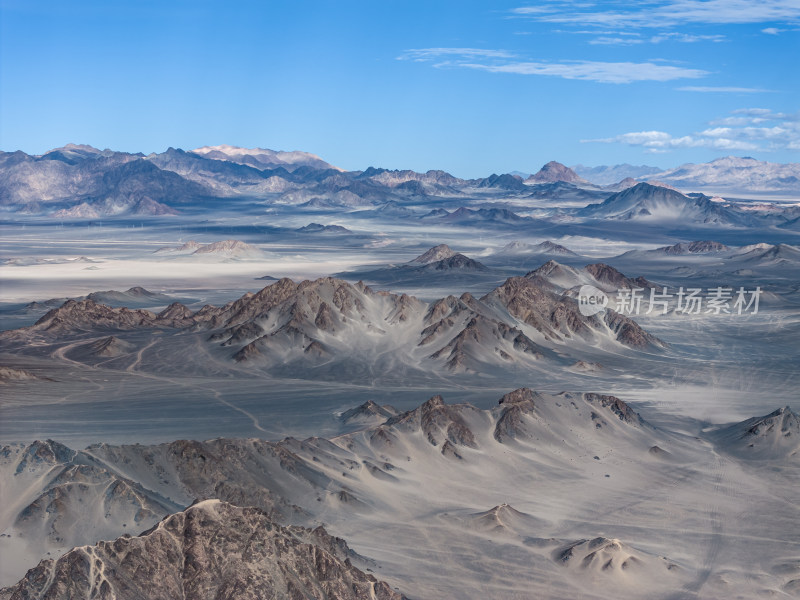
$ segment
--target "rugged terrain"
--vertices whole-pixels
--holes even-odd
[[[797,166],[730,158],[666,171],[627,165],[592,170],[549,163],[532,174],[497,174],[468,181],[439,170],[342,170],[311,154],[219,146],[142,155],[70,145],[41,155],[0,153],[0,203],[3,207],[0,324],[0,582],[3,598],[136,597],[135,586],[148,585],[145,596],[424,598],[784,598],[800,594],[797,493],[800,299],[800,210],[796,204]],[[687,290],[760,290],[758,311],[677,311],[676,293]],[[606,310],[586,317],[577,301],[585,285],[610,297]],[[637,290],[645,300],[642,313],[627,312],[614,296]],[[673,296],[662,310],[646,312],[646,298],[668,290]]]
[[[77,452],[52,441],[3,447],[1,466],[10,503],[5,502],[3,552],[32,563],[47,552],[77,547],[58,560],[48,559],[5,593],[5,597],[66,597],[70,590],[117,590],[117,598],[134,597],[124,590],[145,550],[154,584],[188,592],[198,585],[212,585],[225,597],[232,588],[249,595],[265,586],[316,589],[345,584],[357,598],[366,589],[395,596],[361,572],[368,568],[410,597],[506,597],[547,590],[547,597],[625,598],[672,597],[679,590],[702,597],[748,598],[770,593],[792,594],[800,577],[792,531],[798,524],[789,482],[798,473],[798,417],[789,409],[694,436],[653,427],[620,398],[591,393],[548,395],[521,389],[508,393],[489,411],[466,404],[448,404],[437,395],[412,410],[387,417],[383,423],[330,439],[283,440],[231,439],[132,446],[95,445]],[[324,528],[348,541],[356,555],[318,530],[278,527],[274,522]],[[159,524],[141,537],[91,544]],[[763,511],[772,513],[776,526],[768,529],[755,517]],[[6,565],[6,576],[20,577],[25,565]],[[214,499],[164,519],[197,499]],[[286,579],[286,567],[299,571],[302,582]],[[762,557],[758,567],[748,561],[755,547]],[[270,556],[277,545],[291,549]],[[216,500],[257,509],[236,508]]]
[[[659,351],[665,345],[631,319],[610,310],[601,315],[584,316],[566,290],[589,281],[608,290],[649,282],[629,279],[611,267],[599,264],[587,266],[583,273],[551,261],[523,277],[514,277],[479,299],[468,293],[443,298],[429,304],[407,295],[378,292],[360,282],[355,285],[332,277],[296,283],[287,277],[220,307],[207,305],[194,312],[181,303],[173,303],[158,313],[140,309],[113,308],[90,299],[69,300],[44,314],[33,326],[0,334],[5,347],[22,349],[35,339],[42,343],[73,342],[58,352],[66,358],[97,363],[92,357],[123,357],[136,355],[141,348],[126,338],[127,332],[156,331],[161,333],[202,332],[209,342],[224,348],[232,360],[272,369],[311,368],[335,364],[362,365],[366,368],[381,368],[391,361],[414,369],[482,372],[504,363],[511,367],[542,360],[561,362],[552,349],[588,345]],[[415,259],[427,268],[462,255],[454,254],[445,258]],[[105,361],[108,367],[124,363]]]
[[[224,209],[233,198],[242,208],[260,206],[363,213],[361,217],[381,215],[453,223],[489,221],[509,224],[522,223],[529,217],[508,209],[513,206],[524,210],[531,199],[548,199],[568,209],[535,214],[556,221],[565,213],[582,218],[667,220],[686,219],[697,224],[722,223],[733,225],[788,225],[796,229],[797,208],[786,210],[777,204],[768,215],[745,210],[735,202],[712,202],[712,197],[698,194],[661,197],[649,188],[673,185],[690,190],[716,188],[721,193],[751,188],[753,192],[797,192],[800,173],[797,165],[780,165],[730,157],[702,165],[685,165],[677,169],[647,175],[641,170],[613,185],[604,187],[593,184],[562,164],[552,161],[525,180],[508,174],[477,179],[460,179],[442,171],[418,172],[369,168],[363,171],[342,172],[313,154],[220,146],[187,151],[171,148],[160,154],[143,155],[71,145],[35,157],[19,151],[0,153],[0,205],[18,214],[82,220],[116,217],[164,217],[210,213]],[[579,210],[592,200],[601,206]],[[627,200],[633,194],[637,201]]]
[[[402,597],[384,584],[350,564],[350,551],[342,540],[330,537],[323,529],[282,528],[259,509],[237,507],[209,499],[168,517],[138,537],[125,537],[72,550],[57,560],[47,559],[34,569],[16,586],[0,591],[0,598],[72,599],[77,597],[106,598],[212,597],[221,599],[274,598],[300,599],[305,598],[356,600],[398,600]]]

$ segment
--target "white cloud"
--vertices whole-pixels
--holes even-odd
[[[567,79],[586,80],[604,83],[629,83],[637,81],[666,81],[683,78],[698,78],[707,75],[706,71],[666,65],[661,65],[650,62],[640,63],[624,62],[574,61],[557,63],[535,62],[517,62],[495,65],[463,63],[458,66],[496,73],[510,73],[528,75],[558,76]]]
[[[774,112],[770,109],[762,108],[749,108],[745,109],[739,109],[732,111],[732,115],[738,115],[734,117],[727,117],[721,120],[712,121],[710,125],[755,125],[770,121],[792,123],[796,123],[800,122],[800,112],[794,113]]]
[[[534,7],[522,7],[512,10],[513,15],[549,22],[611,27],[642,27],[663,28],[689,23],[720,24],[766,23],[792,21],[800,18],[800,0],[761,0],[757,2],[750,0],[657,0],[652,2],[630,3],[628,10],[597,10],[592,6],[580,6],[551,3],[540,4]]]
[[[707,75],[706,71],[664,64],[656,64],[655,59],[649,62],[641,62],[565,61],[552,62],[538,61],[508,60],[514,56],[502,50],[484,50],[468,48],[430,48],[407,50],[397,59],[429,62],[441,58],[449,59],[434,64],[435,67],[466,68],[494,73],[510,73],[524,75],[552,76],[575,80],[584,80],[605,83],[629,83],[637,81],[667,81],[685,78],[698,78]]]
[[[760,148],[755,144],[722,137],[705,137],[691,136],[673,137],[668,133],[660,131],[643,131],[623,134],[608,138],[581,140],[582,143],[620,143],[632,146],[640,146],[651,152],[663,152],[680,148],[694,148],[703,147],[724,150],[756,150]]]
[[[698,35],[675,32],[667,32],[650,37],[650,43],[660,43],[666,41],[675,41],[683,43],[692,43],[704,41],[718,42],[722,42],[726,40],[725,36],[718,34]]]
[[[602,138],[591,140],[581,140],[582,143],[625,144],[629,146],[641,146],[651,152],[665,152],[679,148],[714,148],[718,150],[758,150],[758,145],[747,142],[743,142],[721,137],[714,138],[710,137],[699,137],[688,135],[676,138],[664,131],[636,131],[629,133],[625,133],[608,138]]]
[[[748,117],[763,118],[769,118],[779,120],[796,120],[799,116],[796,114],[789,114],[780,112],[778,113],[774,112],[770,109],[764,108],[748,108],[744,109],[738,109],[731,112],[734,114],[747,115]]]
[[[556,11],[558,9],[554,6],[526,6],[512,9],[512,13],[519,15],[532,15],[546,13],[551,13]]]
[[[445,56],[458,56],[464,58],[487,58],[491,59],[500,58],[514,58],[515,55],[503,50],[482,49],[474,48],[427,48],[425,49],[414,49],[406,50],[403,54],[398,57],[398,60],[409,60],[422,62]]]
[[[550,32],[561,34],[572,34],[595,35],[603,35],[610,36],[614,35],[621,36],[641,36],[641,33],[632,31],[612,30],[589,29],[585,30],[565,29],[554,29]]]
[[[753,140],[771,140],[783,138],[792,134],[791,128],[776,126],[773,127],[748,127],[737,129],[726,127],[717,127],[704,130],[698,135],[714,138],[722,138],[743,137]]]
[[[720,34],[698,35],[675,32],[665,32],[646,38],[628,36],[621,37],[626,34],[619,33],[620,37],[601,36],[589,41],[590,44],[599,45],[628,45],[639,44],[647,42],[654,44],[659,44],[665,42],[693,43],[705,41],[716,42],[721,42],[726,41],[726,37]]]
[[[644,40],[634,37],[599,37],[589,41],[590,44],[597,45],[632,45],[644,43]]]
[[[774,112],[770,109],[760,108],[749,108],[747,109],[739,109],[732,111],[733,116],[724,117],[710,121],[708,125],[717,126],[724,126],[741,127],[759,125],[768,122],[779,122],[791,124],[800,122],[800,112],[792,114],[790,113]]]
[[[680,91],[695,92],[706,93],[768,93],[772,91],[770,90],[755,88],[724,86],[685,86],[677,88]]]
[[[659,12],[664,16],[673,18],[679,21],[706,23],[730,24],[735,23],[756,23],[789,20],[800,17],[800,3],[796,0],[760,0],[756,3],[752,0],[675,0],[666,4]]]
[[[777,35],[786,30],[773,27],[769,27],[761,30],[761,32],[770,35]]]
[[[677,136],[661,131],[650,131],[630,132],[606,138],[581,140],[582,143],[617,143],[642,147],[650,152],[665,152],[680,148],[707,148],[721,150],[767,151],[800,149],[800,113],[793,114],[775,113],[767,109],[742,109],[734,113],[747,115],[743,117],[729,117],[709,122],[712,127],[689,135]],[[769,123],[771,126],[755,127],[752,123]]]

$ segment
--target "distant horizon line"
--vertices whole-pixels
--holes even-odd
[[[11,150],[0,149],[3,153],[10,154],[21,152],[29,156],[44,156],[57,150],[70,149],[91,149],[100,152],[117,152],[132,155],[148,156],[162,154],[170,150],[178,150],[183,152],[192,153],[199,149],[225,147],[233,149],[253,151],[259,150],[281,154],[301,153],[315,157],[335,168],[345,172],[363,172],[370,168],[385,169],[391,171],[410,171],[422,173],[429,171],[442,171],[452,175],[450,171],[434,167],[421,172],[411,168],[393,168],[376,166],[372,164],[360,169],[348,169],[337,166],[318,154],[304,150],[277,150],[260,146],[250,147],[224,143],[220,144],[208,144],[187,150],[176,146],[169,146],[161,152],[153,151],[149,152],[137,151],[118,150],[107,147],[102,149],[90,144],[69,142],[63,145],[54,147],[41,153],[32,153],[21,149]],[[570,164],[556,160],[548,161],[535,170],[529,171],[515,168],[502,172],[493,172],[482,177],[456,177],[460,179],[476,179],[483,178],[493,175],[518,175],[525,174],[532,175],[551,162],[555,162],[571,169],[577,168],[594,169],[603,167],[610,168],[627,166],[641,168],[655,168],[666,171],[685,165],[707,164],[730,158],[745,160],[754,160],[762,163],[782,165],[789,165],[800,164],[800,161],[783,163],[764,160],[751,156],[740,156],[730,154],[718,156],[712,160],[692,162],[684,162],[667,167],[645,164],[624,163],[587,165],[582,162],[577,162]]]

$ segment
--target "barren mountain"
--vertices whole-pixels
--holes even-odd
[[[479,180],[477,187],[480,188],[494,188],[522,192],[528,191],[528,187],[524,182],[522,178],[518,176],[509,174],[492,174],[487,178]]]
[[[589,284],[607,292],[613,292],[620,289],[643,288],[656,287],[653,283],[642,277],[630,278],[611,266],[603,263],[590,264],[579,270],[567,265],[563,265],[554,260],[550,260],[541,266],[525,275],[526,278],[553,291],[559,292],[572,291],[579,286]]]
[[[604,165],[595,167],[588,167],[580,164],[572,167],[573,171],[578,175],[597,185],[611,185],[626,179],[636,180],[637,179],[643,179],[661,173],[661,169],[644,165],[632,165],[625,163],[612,166],[608,166]]]
[[[616,192],[622,191],[631,187],[633,187],[640,182],[630,177],[627,177],[616,183],[612,183],[603,187],[603,189],[611,191]]]
[[[324,225],[317,223],[309,223],[309,224],[295,230],[298,232],[303,233],[320,233],[343,234],[353,233],[350,230],[342,226],[336,225]]]
[[[694,164],[687,164],[655,174],[656,178],[684,189],[703,189],[714,188],[722,190],[773,191],[797,192],[800,187],[800,163],[779,164],[760,161],[749,157],[739,157],[729,156],[714,160],[708,163]]]
[[[130,600],[145,598],[211,598],[237,600],[268,598],[338,600],[400,600],[401,596],[387,585],[353,566],[350,561],[350,550],[342,540],[331,537],[322,527],[312,530],[295,527],[285,528],[275,523],[263,512],[255,508],[242,508],[214,500],[207,500],[166,518],[155,527],[137,537],[128,536],[74,549],[57,560],[45,560],[15,586],[0,591],[0,599],[21,598],[63,600],[84,597]]]
[[[200,248],[203,245],[193,240],[191,240],[184,243],[179,246],[167,246],[159,248],[153,252],[154,254],[169,253],[182,253],[189,254]]]
[[[713,435],[716,442],[726,451],[743,458],[765,460],[788,460],[796,463],[800,457],[800,417],[789,407],[783,407],[765,416],[752,418],[715,431]]]
[[[205,147],[189,152],[173,148],[146,156],[70,145],[35,157],[22,152],[0,153],[0,205],[28,214],[48,215],[61,219],[91,219],[120,216],[158,216],[205,212],[214,207],[230,205],[230,198],[249,206],[254,198],[257,204],[293,205],[313,209],[346,209],[390,206],[394,214],[414,217],[414,209],[405,204],[429,197],[465,199],[460,210],[449,221],[513,223],[522,219],[507,209],[476,206],[473,201],[501,201],[510,196],[541,199],[600,202],[612,191],[625,189],[631,180],[602,190],[559,162],[550,162],[524,182],[514,175],[494,175],[483,179],[463,180],[437,169],[423,173],[376,168],[344,173],[313,154],[220,146]],[[762,192],[798,190],[797,164],[780,165],[730,157],[702,165],[688,165],[655,174],[663,185],[675,185],[682,189],[713,188]],[[647,217],[642,208],[654,215],[653,206],[642,206],[630,218]],[[721,215],[705,215],[700,222],[716,222]],[[787,213],[786,223],[798,217],[793,213]],[[608,173],[595,174],[606,182]]]
[[[225,240],[201,246],[192,253],[195,255],[214,255],[234,258],[247,257],[257,257],[263,254],[261,250],[257,247],[237,240]]]
[[[193,152],[186,152],[180,149],[170,148],[162,153],[149,155],[146,159],[164,171],[174,173],[189,182],[203,187],[207,193],[216,197],[234,197],[244,195],[261,195],[273,193],[280,193],[292,188],[291,177],[286,169],[281,165],[265,165],[252,160],[252,164],[241,163],[236,160],[231,160],[219,153],[204,154]]]
[[[91,356],[110,357],[114,357],[130,353],[135,347],[131,344],[113,336],[110,336],[99,340],[85,344],[85,349]]]
[[[603,201],[611,192],[591,186],[588,182],[580,183],[569,183],[565,181],[556,181],[549,183],[540,182],[533,185],[526,184],[527,192],[524,198],[548,201],[549,204],[569,203],[573,205],[584,205],[585,203]]]
[[[571,438],[568,444],[585,444],[583,431],[601,439],[641,439],[642,448],[651,446],[652,431],[630,407],[616,397],[588,394],[549,396],[522,389],[505,395],[494,410],[481,410],[469,404],[447,404],[437,395],[413,410],[385,418],[382,424],[329,440],[316,437],[302,442],[291,438],[278,442],[222,439],[200,442],[183,440],[154,446],[97,444],[78,452],[51,440],[26,445],[11,445],[0,448],[0,471],[7,481],[2,494],[7,510],[0,511],[2,530],[13,532],[13,539],[25,541],[27,550],[43,554],[46,549],[61,549],[143,529],[196,498],[222,500],[236,504],[256,506],[281,522],[306,520],[318,510],[341,509],[341,500],[354,506],[375,500],[353,493],[354,476],[391,482],[403,475],[391,462],[402,460],[404,450],[427,453],[426,447],[454,460],[466,459],[466,450],[485,451],[496,445],[541,439]]]
[[[604,337],[613,339],[628,346],[641,348],[654,347],[664,347],[662,342],[646,332],[634,321],[611,310],[607,311],[601,315],[585,316],[579,312],[577,303],[570,298],[559,295],[537,284],[528,277],[513,277],[481,300],[490,304],[499,303],[520,321],[542,333],[547,340],[566,340],[574,337],[591,342]]]
[[[375,291],[360,282],[354,285],[331,277],[297,284],[286,278],[220,307],[208,305],[195,312],[176,301],[157,314],[146,310],[111,307],[88,300],[70,300],[46,313],[31,327],[1,333],[0,337],[11,344],[21,344],[35,335],[53,342],[90,333],[113,333],[113,338],[69,352],[70,359],[97,362],[90,357],[122,355],[139,344],[127,341],[125,332],[183,330],[193,331],[228,350],[228,357],[259,369],[284,373],[313,373],[317,376],[341,377],[342,373],[377,369],[388,372],[446,370],[481,374],[490,365],[497,370],[524,368],[542,360],[562,361],[552,350],[569,348],[576,343],[594,345],[607,342],[633,348],[659,349],[664,345],[631,320],[608,309],[604,315],[582,316],[574,299],[561,293],[576,282],[590,282],[610,289],[630,285],[643,286],[644,280],[628,280],[624,275],[604,265],[589,266],[584,274],[551,261],[527,277],[514,277],[479,300],[466,293],[459,298],[450,296],[428,305],[410,296]],[[478,270],[486,268],[457,253],[451,257],[414,268],[437,271]],[[568,286],[554,274],[556,269],[567,271]],[[106,369],[123,366],[109,361]]]
[[[33,325],[29,329],[33,331],[41,331],[51,333],[64,333],[72,331],[100,331],[108,329],[132,329],[156,326],[157,316],[152,312],[140,309],[114,308],[87,299],[85,300],[68,300],[61,306],[49,311]],[[13,332],[3,332],[6,336],[15,334]]]
[[[441,215],[440,218],[446,222],[464,224],[473,224],[478,225],[484,223],[509,224],[518,224],[523,223],[528,219],[517,214],[510,210],[502,208],[483,208],[475,209],[464,207],[460,207],[455,210],[447,214]]]
[[[234,239],[228,239],[205,244],[201,244],[193,240],[189,241],[178,246],[166,246],[158,249],[153,253],[168,258],[193,255],[202,258],[246,259],[251,258],[262,258],[264,254],[261,249],[256,246]]]
[[[590,167],[576,165],[573,169],[577,174],[597,184],[604,185],[612,184],[624,178],[643,180],[652,178],[672,184],[682,189],[717,189],[722,191],[753,192],[777,191],[784,192],[798,191],[800,184],[800,163],[780,164],[761,161],[752,158],[728,156],[716,159],[707,163],[694,164],[690,163],[666,170],[645,166],[622,165]]]
[[[182,505],[166,498],[103,464],[84,452],[77,452],[52,440],[26,445],[3,446],[0,450],[0,470],[4,482],[0,498],[4,507],[0,514],[0,527],[6,533],[0,544],[4,565],[0,569],[4,575],[27,564],[49,552],[61,552],[73,546],[93,543],[100,539],[111,539],[127,531],[135,533],[155,523],[166,514],[181,509]]]
[[[298,151],[277,151],[259,148],[251,149],[228,145],[220,145],[216,146],[206,146],[192,150],[193,153],[219,160],[223,160],[256,166],[262,168],[267,167],[282,166],[292,170],[303,166],[321,169],[337,169],[314,154]]]
[[[578,256],[576,253],[562,245],[556,243],[549,240],[536,244],[531,244],[524,242],[515,241],[507,244],[495,254],[502,255],[509,255],[548,254],[564,256]]]
[[[800,248],[786,244],[779,244],[775,245],[767,244],[756,244],[738,249],[731,258],[737,261],[741,261],[752,265],[755,264],[763,266],[771,265],[792,264],[800,264]]]
[[[441,244],[431,248],[411,261],[409,262],[416,264],[427,264],[440,261],[451,257],[457,254],[450,247],[445,244]]]
[[[419,269],[422,271],[450,271],[454,270],[463,271],[488,271],[487,267],[481,263],[460,253],[456,253],[451,256],[440,260],[428,263]]]
[[[406,263],[388,265],[381,268],[350,271],[343,272],[338,275],[352,280],[356,279],[369,281],[375,283],[382,283],[398,286],[412,282],[422,283],[431,281],[432,277],[446,277],[452,280],[467,281],[483,275],[491,277],[489,268],[480,262],[453,250],[445,244],[439,244]]]
[[[715,253],[730,250],[729,246],[713,241],[696,241],[688,243],[678,243],[674,245],[658,248],[653,252],[660,252],[669,255],[702,254]]]
[[[61,152],[53,152],[39,157],[20,154],[13,160],[0,160],[0,167],[4,175],[0,180],[0,201],[2,205],[34,213],[55,211],[60,218],[92,218],[102,215],[112,216],[129,214],[148,215],[176,214],[175,207],[203,197],[207,192],[202,186],[184,179],[175,173],[162,170],[139,155],[111,152],[104,152],[75,154],[65,161]]]
[[[494,535],[501,534],[516,536],[524,532],[535,531],[543,526],[542,520],[517,510],[509,504],[503,503],[488,510],[469,515],[469,526],[477,531],[489,533]]]
[[[579,176],[571,169],[562,164],[555,161],[551,161],[546,164],[536,173],[532,175],[527,179],[527,183],[548,183],[563,182],[581,185],[592,185],[587,181]]]
[[[388,405],[380,405],[370,400],[355,408],[350,409],[342,413],[339,418],[342,422],[348,425],[376,425],[384,422],[389,418],[397,414],[397,410]]]
[[[376,169],[372,171],[368,170],[361,174],[361,178],[368,177],[372,180],[391,187],[395,187],[407,182],[413,181],[440,186],[456,186],[461,185],[463,181],[441,170],[430,170],[425,173],[419,173],[409,170],[396,170]]]
[[[625,402],[613,396],[588,393],[542,394],[523,388],[507,393],[494,408],[485,411],[466,403],[448,404],[439,396],[374,426],[330,439],[180,441],[156,445],[95,445],[78,452],[52,442],[1,448],[0,467],[4,476],[1,549],[32,563],[64,543],[79,546],[60,559],[44,561],[0,598],[58,598],[111,590],[121,599],[132,597],[132,577],[147,566],[149,596],[192,594],[202,585],[224,597],[282,590],[289,580],[277,575],[295,572],[322,597],[352,597],[362,583],[380,599],[378,584],[351,569],[352,562],[369,565],[413,597],[510,597],[524,589],[546,597],[627,598],[664,598],[698,584],[709,597],[722,597],[742,560],[734,551],[700,569],[707,547],[727,547],[750,533],[752,510],[775,510],[781,519],[795,519],[767,482],[781,473],[762,470],[744,475],[733,461],[710,455],[705,441],[650,426]],[[793,573],[784,559],[769,577],[755,575],[735,588],[752,595],[768,589],[791,589]],[[167,518],[140,537],[90,544],[144,528],[196,498],[207,501]],[[351,554],[343,543],[320,531],[276,525],[289,522],[315,527],[322,520],[362,556]],[[667,535],[647,527],[663,522],[663,494],[670,497],[675,522]],[[741,424],[739,430],[782,428],[775,415]],[[422,569],[419,565],[458,548],[458,563],[441,563],[437,569]],[[791,545],[773,530],[768,543],[787,552]],[[710,436],[717,448],[729,451],[728,441]],[[730,497],[729,486],[748,499]],[[486,569],[505,575],[487,579]],[[224,503],[258,507],[244,510]],[[749,565],[748,574],[763,570]]]
[[[111,290],[89,293],[86,298],[95,302],[116,305],[123,305],[129,308],[133,305],[139,305],[143,304],[150,305],[171,302],[172,298],[167,295],[150,291],[140,286],[136,286],[124,291]]]
[[[62,306],[66,301],[71,300],[78,302],[87,300],[97,304],[103,304],[115,308],[142,308],[168,304],[174,301],[175,297],[162,293],[149,291],[139,286],[135,286],[124,291],[110,290],[93,292],[87,295],[70,298],[52,298],[45,300],[34,301],[26,304],[22,310],[24,313],[33,314],[38,313],[42,314],[49,310]],[[87,260],[85,262],[93,262]]]
[[[655,556],[634,549],[616,539],[599,537],[591,540],[580,540],[570,543],[566,548],[558,549],[554,554],[554,559],[567,568],[573,570],[580,576],[608,578],[613,581],[618,578],[626,578],[636,577],[645,579],[658,578],[659,574],[652,571],[658,571],[667,576],[672,575],[675,579],[676,584],[681,581],[680,569],[677,564],[663,557]]]
[[[671,221],[697,223],[736,224],[745,222],[746,217],[723,204],[714,202],[703,196],[686,196],[675,190],[647,183],[640,183],[635,186],[614,194],[599,204],[592,204],[579,211],[578,215],[585,217],[651,221]]]
[[[642,277],[632,278],[627,277],[615,268],[603,263],[596,263],[584,267],[583,271],[588,274],[598,283],[600,288],[613,290],[637,288],[651,288],[656,285]]]
[[[4,384],[8,382],[19,381],[26,381],[38,379],[38,376],[26,370],[4,366],[0,366],[0,384]]]

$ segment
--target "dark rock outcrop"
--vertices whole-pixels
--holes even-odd
[[[311,598],[345,600],[400,600],[402,596],[383,583],[352,565],[349,550],[342,540],[330,536],[321,527],[313,530],[297,527],[280,527],[258,508],[242,508],[215,500],[207,500],[166,518],[155,527],[138,537],[124,537],[74,549],[58,559],[43,561],[14,586],[0,591],[2,600],[31,599],[65,600],[76,598],[130,600],[146,598],[208,598],[239,600],[270,598],[302,599]]]

